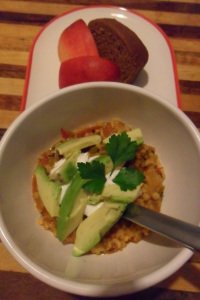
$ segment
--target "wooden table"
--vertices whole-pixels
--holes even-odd
[[[142,14],[157,23],[168,36],[174,49],[177,63],[179,84],[181,93],[182,109],[200,130],[200,42],[199,38],[200,34],[200,0],[140,1],[129,0],[125,1],[116,0],[110,1],[83,1],[49,0],[0,0],[0,138],[12,122],[20,113],[20,105],[23,92],[27,62],[30,48],[34,38],[41,28],[44,25],[55,16],[75,8],[96,3],[101,4],[113,4],[126,7]],[[0,300],[7,300],[18,299],[22,300],[35,299],[84,299],[76,296],[69,295],[48,286],[33,278],[24,268],[19,265],[0,241]],[[190,261],[184,265],[181,269],[168,279],[157,286],[135,295],[133,299],[200,299],[200,255],[195,253]],[[132,299],[133,296],[128,296],[120,299]]]

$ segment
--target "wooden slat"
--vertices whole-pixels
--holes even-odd
[[[175,52],[176,58],[176,62],[180,64],[186,64],[195,65],[199,65],[200,67],[200,53],[196,53],[191,51],[183,52],[185,51],[177,51]]]
[[[0,64],[8,64],[17,66],[20,65],[26,66],[28,61],[28,57],[29,55],[28,51],[18,51],[12,50],[0,49]]]
[[[9,1],[1,0],[1,11],[9,12],[35,14],[43,14],[50,15],[54,16],[73,9],[80,7],[83,7],[80,5],[68,5],[65,0],[66,3],[53,3],[37,2],[33,2],[32,1],[31,6],[29,1]]]
[[[34,37],[35,35],[33,37],[25,38],[21,38],[17,36],[12,36],[14,37],[9,36],[7,37],[3,36],[2,37],[0,33],[0,49],[7,50],[22,51],[20,50],[25,51],[23,50],[29,51],[31,45]],[[1,24],[0,26],[1,27]],[[0,29],[1,31],[1,28]]]
[[[184,111],[186,115],[190,118],[197,128],[200,128],[200,113],[195,111],[196,112],[190,111]]]
[[[5,37],[13,37],[13,38],[17,36],[18,37],[23,41],[23,39],[32,39],[37,33],[41,28],[40,26],[24,25],[17,25],[13,26],[12,24],[8,24],[0,23],[0,36]]]
[[[41,14],[30,14],[22,13],[4,12],[0,12],[0,17],[1,23],[14,24],[18,24],[24,25],[22,24],[29,25],[35,25],[42,26],[49,22],[52,18],[52,16],[51,15]]]
[[[25,78],[26,68],[25,66],[15,66],[13,63],[12,65],[8,64],[0,64],[0,77],[9,78],[16,78],[23,79]]]
[[[21,96],[23,93],[24,84],[24,80],[23,79],[9,78],[0,78],[0,94],[5,94]]]
[[[200,270],[200,264],[196,263],[190,263],[192,264],[187,263],[177,272],[168,279],[158,285],[160,286],[176,290],[182,290],[183,286],[185,291],[195,292],[199,292],[200,282],[200,278],[199,274]]]
[[[0,300],[12,300],[16,299],[23,300],[56,300],[54,299],[63,300],[78,300],[77,296],[71,295],[63,291],[59,291],[59,290],[49,286],[27,273],[17,272],[1,271],[0,274],[1,281],[0,282]]]
[[[190,3],[186,1],[185,3],[176,1],[177,2],[169,1],[147,1],[143,2],[137,1],[139,2],[134,1],[133,0],[131,5],[130,3],[130,6],[136,9],[146,10],[150,10],[158,12],[163,12],[167,11],[170,12],[189,13],[199,13],[200,11],[200,7],[199,3]]]
[[[182,94],[181,98],[182,100],[182,108],[184,111],[199,112],[200,112],[200,100],[199,95]]]
[[[190,52],[190,51],[192,52],[199,53],[200,45],[200,40],[192,38],[182,38],[178,37],[174,38],[175,37],[170,37],[170,41],[175,51]]]
[[[0,140],[1,140],[7,129],[5,128],[0,128]],[[0,241],[1,243],[1,239]]]
[[[191,262],[198,263],[196,262],[200,263],[200,252],[195,252],[193,256],[192,257],[189,262]]]
[[[21,103],[21,99],[22,99],[21,95],[17,96],[18,95],[1,94],[0,95],[0,109],[3,110],[17,111],[20,110]]]
[[[0,23],[0,49],[6,50],[6,49],[10,51],[10,50],[15,51],[22,50],[23,52],[29,50],[34,38],[41,28],[41,26],[37,26],[27,25],[26,26],[22,25],[17,25],[13,26],[12,24],[8,24]]]
[[[0,108],[0,128],[8,128],[15,119],[19,116],[20,112],[18,111],[2,110]]]
[[[145,10],[134,10],[137,12],[144,15],[148,18],[152,20],[156,23],[162,24],[166,24],[171,25],[169,24],[180,25],[186,25],[190,27],[193,26],[200,26],[200,15],[196,14],[181,13],[171,12],[150,11]]]
[[[81,299],[85,300],[90,298],[86,297],[82,297],[75,295],[73,295],[49,286],[30,275],[19,272],[10,272],[1,272],[1,279],[0,286],[2,298],[4,300],[11,300],[15,299],[26,300],[33,300],[44,299],[53,300],[57,299],[62,300],[76,300]],[[151,299],[162,300],[199,300],[198,294],[194,293],[190,293],[181,291],[175,291],[167,290],[163,288],[153,287],[132,295],[118,297],[115,299],[122,300],[126,299],[143,300],[147,300]],[[111,298],[105,298],[108,299],[114,299],[113,297]],[[96,299],[95,297],[90,299]]]
[[[178,64],[177,66],[178,68],[179,79],[182,80],[199,81],[200,81],[200,70],[199,65]]]
[[[66,3],[71,6],[80,5],[84,5],[103,4],[133,7],[134,5],[143,4],[144,8],[149,3],[155,4],[162,7],[162,5],[166,5],[166,7],[168,3],[169,5],[173,4],[177,6],[174,7],[179,7],[180,5],[184,6],[188,4],[196,6],[195,5],[199,6],[199,0],[147,0],[97,0],[49,0],[43,0],[40,2],[51,4],[66,4]],[[41,1],[35,0],[19,0],[19,2],[27,2],[32,3],[39,2]],[[7,0],[10,2],[15,2],[18,0]],[[173,6],[173,10],[174,12],[174,8]]]
[[[179,84],[180,82],[180,88],[182,93],[184,94],[199,95],[200,93],[200,82],[196,81],[198,82],[192,81],[181,81],[180,79]]]
[[[73,6],[60,4],[50,3],[52,4],[46,3],[40,3],[34,2],[30,10],[30,3],[25,3],[22,1],[13,1],[12,3],[7,1],[2,1],[1,8],[2,14],[1,12],[0,18],[4,21],[8,21],[12,22],[16,21],[20,22],[20,18],[23,22],[27,19],[30,23],[32,18],[36,24],[40,20],[41,23],[46,22],[52,17],[60,14],[64,12],[72,10],[72,9],[82,7],[80,6]],[[164,12],[147,10],[135,9],[130,8],[130,11],[135,11],[145,16],[150,19],[159,24],[178,25],[182,25],[192,27],[192,26],[196,27],[200,26],[200,18],[199,14],[191,13],[193,14],[188,14],[188,12],[184,13],[170,12]],[[42,18],[38,18],[37,22],[37,15],[42,15]],[[33,14],[35,16],[30,16]]]
[[[0,263],[0,271],[10,271],[26,273],[27,272],[13,257],[7,250],[3,244],[1,242],[0,244],[0,258],[1,256]],[[1,298],[1,291],[0,293],[0,300]]]
[[[184,3],[199,4],[199,0],[167,0],[167,2]]]
[[[96,4],[114,4],[120,6],[133,6],[141,3],[145,5],[148,3],[158,4],[162,3],[167,4],[168,2],[171,3],[179,4],[183,3],[187,4],[188,3],[195,4],[199,4],[199,0],[156,0],[148,0],[148,2],[145,0],[68,0],[67,2],[69,5],[69,3],[78,5],[79,4],[87,5]],[[63,3],[67,1],[65,0],[43,0],[43,2],[54,3]],[[29,2],[36,2],[39,0],[29,0]],[[9,0],[12,1],[16,1],[14,0]]]
[[[185,25],[181,25],[165,24],[159,23],[160,26],[165,33],[170,37],[174,37],[191,38],[196,38],[196,39],[200,38],[200,31],[198,26],[190,26],[192,27]]]

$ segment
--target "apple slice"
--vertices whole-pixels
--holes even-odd
[[[61,88],[80,83],[95,81],[118,81],[120,74],[119,67],[112,62],[106,59],[102,58],[98,56],[83,56],[64,61],[61,64],[59,72],[59,87]]]
[[[81,19],[79,19],[73,23],[63,31],[59,39],[58,46],[58,54],[61,62],[66,60],[69,59],[81,56],[99,56],[95,41],[94,40],[92,35],[85,22]]]

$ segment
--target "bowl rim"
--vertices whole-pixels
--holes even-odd
[[[119,82],[106,82],[102,81],[100,82],[92,82],[76,84],[68,87],[63,88],[47,95],[43,97],[37,102],[33,104],[24,110],[20,112],[16,119],[12,122],[4,134],[0,142],[0,151],[1,149],[1,145],[14,128],[21,122],[25,119],[35,110],[45,105],[49,102],[54,101],[53,99],[67,93],[67,94],[74,91],[95,88],[114,88],[123,90],[127,90],[138,93],[151,98],[155,102],[161,103],[164,107],[171,111],[174,114],[184,122],[182,123],[187,124],[188,129],[190,126],[190,132],[194,136],[195,133],[195,138],[200,139],[200,134],[196,127],[193,123],[180,108],[171,103],[167,100],[157,94],[145,89],[141,87]]]
[[[8,231],[4,223],[2,215],[0,211],[0,237],[3,243],[8,250],[21,265],[35,277],[47,284],[60,290],[74,294],[85,296],[91,296],[104,297],[125,295],[143,290],[152,286],[160,282],[168,277],[178,270],[193,254],[191,250],[184,248],[171,260],[161,268],[145,276],[132,281],[128,281],[122,284],[124,285],[114,284],[93,284],[75,281],[66,278],[61,278],[46,271],[30,260],[17,245]],[[114,88],[132,91],[151,98],[151,101],[159,102],[172,113],[185,125],[192,136],[200,153],[200,135],[197,129],[190,119],[178,108],[156,95],[142,88],[121,83],[111,82],[94,82],[90,83],[78,84],[70,87],[64,88],[43,98],[39,103],[34,104],[26,110],[22,112],[10,126],[5,133],[0,142],[0,159],[1,161],[4,148],[6,148],[7,141],[11,138],[13,133],[18,126],[36,110],[50,102],[54,101],[54,98],[82,89],[101,88]]]

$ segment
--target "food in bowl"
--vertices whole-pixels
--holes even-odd
[[[121,218],[128,204],[134,202],[154,210],[160,211],[164,188],[164,171],[154,147],[144,144],[142,132],[139,128],[132,128],[120,120],[115,120],[100,122],[85,128],[69,131],[61,129],[62,139],[40,155],[34,174],[32,187],[34,200],[41,216],[40,224],[46,229],[50,230],[63,244],[74,243],[73,253],[75,257],[89,252],[94,254],[111,253],[121,250],[131,242],[138,242],[149,234],[149,230]]]

